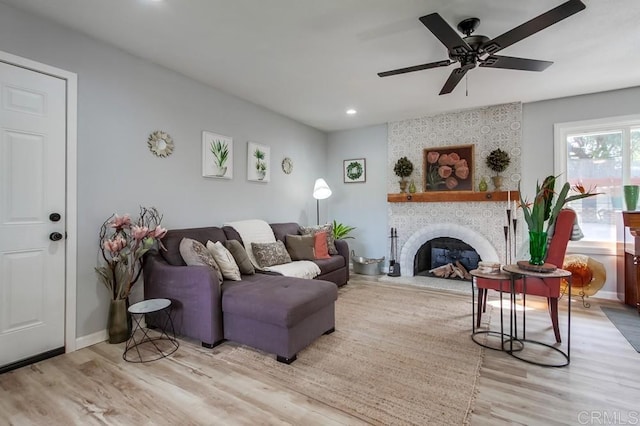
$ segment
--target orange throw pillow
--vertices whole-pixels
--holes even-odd
[[[327,232],[318,232],[314,234],[314,243],[315,259],[328,259],[331,257],[328,252],[327,237]]]

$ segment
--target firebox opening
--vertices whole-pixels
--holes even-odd
[[[433,276],[445,278],[470,281],[472,276],[467,272],[476,269],[481,258],[475,249],[461,240],[455,238],[445,237],[439,237],[430,240],[423,244],[417,252],[414,259],[414,275],[418,276]]]

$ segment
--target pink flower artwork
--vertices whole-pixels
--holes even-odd
[[[430,191],[473,190],[473,173],[471,165],[473,164],[473,145],[466,145],[462,146],[458,146],[424,149],[424,170],[425,174],[424,178],[425,190]]]

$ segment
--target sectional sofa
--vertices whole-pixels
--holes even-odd
[[[314,261],[320,268],[320,274],[314,280],[282,276],[274,273],[258,272],[252,275],[242,275],[240,281],[225,280],[220,284],[214,271],[205,266],[186,266],[178,248],[183,238],[190,238],[203,243],[234,239],[243,242],[234,227],[212,227],[169,230],[162,241],[166,250],[146,253],[144,264],[144,298],[169,298],[172,302],[174,325],[178,334],[198,340],[206,347],[213,347],[227,340],[238,342],[276,355],[279,361],[289,363],[296,359],[297,353],[323,334],[333,332],[335,325],[335,302],[337,298],[337,287],[347,284],[349,276],[349,251],[347,242],[336,239],[335,244],[338,253],[329,258]],[[300,235],[301,229],[297,223],[270,224],[276,239],[283,241],[289,234]]]

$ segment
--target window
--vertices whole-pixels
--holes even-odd
[[[623,235],[617,235],[616,224],[621,221],[620,212],[625,209],[622,186],[628,184],[640,184],[640,115],[559,124],[555,124],[555,168],[558,179],[556,188],[567,181],[572,185],[581,184],[587,189],[597,186],[597,190],[601,195],[571,202],[567,205],[577,211],[585,241],[610,242],[620,241]]]

